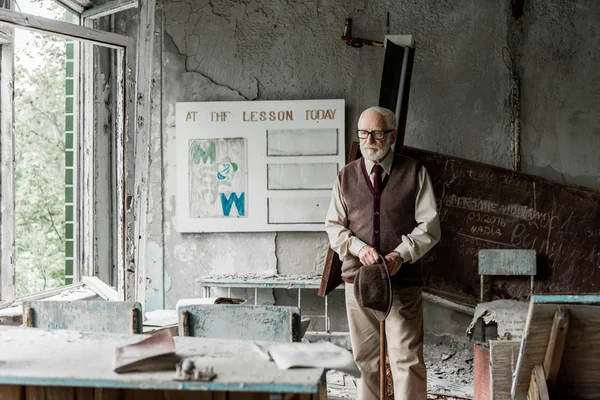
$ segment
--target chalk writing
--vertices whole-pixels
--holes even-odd
[[[501,227],[506,227],[508,221],[506,218],[499,216],[486,214],[482,214],[478,212],[469,212],[467,216],[467,221],[474,221],[486,224],[497,225]]]
[[[471,226],[470,231],[471,234],[490,236],[495,236],[499,237],[502,236],[502,232],[501,232],[500,228],[496,228],[487,226]]]
[[[586,237],[590,238],[595,237],[600,237],[600,229],[594,230],[591,229],[586,227],[585,232]]]
[[[540,212],[530,207],[524,205],[514,204],[503,204],[490,200],[486,200],[464,196],[458,196],[453,194],[444,197],[444,205],[469,210],[484,212],[494,213],[506,216],[519,218],[533,223],[538,227],[555,227],[558,223],[558,217],[548,212]]]
[[[431,250],[437,255],[435,262],[430,262],[425,270],[425,282],[431,288],[459,296],[476,297],[478,293],[478,281],[475,273],[479,250],[485,248],[510,249],[533,249],[537,252],[538,273],[535,284],[535,293],[559,292],[564,293],[576,293],[597,292],[600,285],[600,195],[594,191],[547,181],[542,178],[414,149],[405,149],[405,154],[422,162],[430,174],[438,201],[443,238],[450,238],[448,242],[439,244]],[[523,300],[529,296],[530,287],[527,281],[513,278],[497,277],[490,284],[490,298],[519,298]]]

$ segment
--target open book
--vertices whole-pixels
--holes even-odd
[[[164,330],[153,335],[136,343],[116,348],[114,362],[114,372],[121,373],[140,371],[156,371],[171,370],[175,371],[177,365],[181,359],[175,352],[175,346],[170,331]]]

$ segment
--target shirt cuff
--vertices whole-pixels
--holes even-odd
[[[353,256],[358,257],[359,257],[359,253],[361,249],[365,246],[366,246],[366,243],[356,237],[352,237],[350,240],[349,251]]]
[[[398,252],[404,261],[404,263],[407,263],[413,260],[410,253],[407,247],[404,243],[401,243],[394,251]]]

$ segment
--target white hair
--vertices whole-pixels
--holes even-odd
[[[361,120],[367,113],[372,112],[376,112],[384,118],[385,124],[385,130],[393,129],[397,128],[396,118],[394,112],[386,108],[377,106],[373,106],[368,108],[362,112],[359,118],[357,125],[360,127]]]

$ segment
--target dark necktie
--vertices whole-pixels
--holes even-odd
[[[373,181],[373,187],[375,194],[379,194],[380,190],[381,180],[381,173],[382,169],[381,165],[377,164],[376,163],[373,167],[374,178]]]

